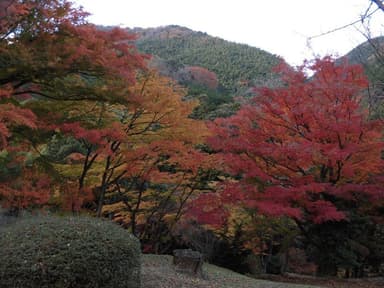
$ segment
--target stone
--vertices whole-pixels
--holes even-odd
[[[174,258],[173,256],[173,264],[177,272],[188,274],[195,277],[204,278],[202,267],[203,267],[203,258],[202,254],[196,251],[194,251],[190,249],[177,249],[173,251]]]

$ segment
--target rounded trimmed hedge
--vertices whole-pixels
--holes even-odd
[[[35,288],[39,287],[60,288],[101,288],[105,287],[112,288],[140,288],[140,245],[138,240],[131,234],[114,223],[87,217],[53,217],[31,217],[3,227],[0,231],[0,287],[15,288]]]

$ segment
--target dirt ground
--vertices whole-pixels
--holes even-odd
[[[265,275],[260,278],[249,277],[239,274],[227,269],[204,263],[203,270],[206,277],[202,279],[179,273],[174,270],[172,263],[172,256],[162,255],[155,255],[145,254],[142,259],[142,287],[145,288],[317,288],[323,287],[346,288],[384,288],[384,278],[352,279],[316,278],[318,277],[303,276],[295,274],[288,274],[283,276],[273,275]]]
[[[351,279],[329,278],[322,278],[306,276],[302,276],[294,274],[289,274],[285,275],[264,275],[260,278],[267,280],[280,282],[302,284],[319,286],[323,287],[346,288],[384,288],[384,277],[365,278],[357,279]]]

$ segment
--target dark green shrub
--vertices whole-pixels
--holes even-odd
[[[140,288],[140,246],[138,240],[132,235],[115,224],[97,219],[80,217],[31,217],[27,219],[22,219],[14,224],[3,227],[0,231],[0,288],[35,288],[39,287],[60,288],[99,288],[103,287],[114,288],[126,287],[133,288]]]

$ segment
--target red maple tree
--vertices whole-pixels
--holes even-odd
[[[227,169],[234,177],[224,185],[222,190],[216,197],[220,200],[199,203],[200,207],[210,206],[208,211],[225,211],[225,204],[240,205],[270,216],[286,216],[294,220],[301,232],[310,253],[314,253],[319,275],[336,275],[339,263],[346,263],[347,267],[360,267],[354,259],[364,263],[367,257],[348,243],[357,243],[366,248],[369,236],[364,238],[358,231],[367,220],[373,228],[379,214],[378,209],[383,202],[383,156],[382,122],[370,120],[362,104],[362,89],[366,88],[368,83],[360,66],[348,66],[346,62],[337,64],[329,56],[294,69],[282,63],[277,70],[285,82],[280,88],[256,88],[257,95],[241,108],[236,115],[226,119],[217,119],[212,126],[212,131],[216,136],[210,139],[211,146],[220,153]],[[313,76],[309,78],[305,71],[313,72]],[[204,219],[200,212],[197,216]]]
[[[218,80],[217,75],[213,72],[203,67],[197,66],[187,66],[178,71],[178,75],[177,76],[181,82],[188,82],[207,87],[208,88],[213,90],[217,89],[219,83]]]
[[[331,58],[325,58],[295,70],[283,64],[277,69],[281,72],[286,85],[276,89],[263,88],[257,89],[258,95],[231,118],[216,120],[212,128],[216,136],[210,140],[212,147],[221,152],[230,172],[240,177],[239,181],[227,186],[222,193],[226,199],[242,199],[247,206],[256,207],[262,213],[278,216],[285,215],[293,218],[298,221],[309,221],[315,223],[321,223],[327,221],[339,221],[348,218],[348,214],[335,204],[338,198],[358,202],[361,197],[375,201],[383,198],[382,181],[377,176],[381,173],[383,166],[381,152],[383,147],[381,123],[369,120],[367,113],[361,106],[361,90],[366,87],[367,81],[359,66],[336,65]],[[308,68],[315,73],[309,81],[304,71]]]
[[[108,127],[102,127],[101,123],[89,123],[90,120],[79,119],[78,111],[92,105],[97,106],[97,103],[126,104],[131,102],[129,88],[135,83],[138,70],[145,70],[144,55],[137,52],[133,43],[135,36],[119,28],[104,31],[87,22],[86,18],[88,14],[67,0],[36,0],[14,1],[5,0],[0,3],[0,59],[2,72],[0,76],[0,149],[6,149],[7,158],[3,157],[6,176],[0,177],[0,185],[6,187],[19,176],[26,181],[30,178],[25,172],[25,158],[18,155],[32,155],[37,159],[36,150],[40,150],[59,129],[72,125],[77,125],[74,131],[76,138],[84,139],[94,146],[97,141],[98,148],[106,145],[103,137]],[[21,188],[15,186],[13,190],[0,188],[0,196],[12,199],[12,193]],[[20,168],[17,173],[7,166],[15,166],[15,160]],[[42,175],[49,172],[41,171]],[[39,193],[37,188],[33,193]]]

